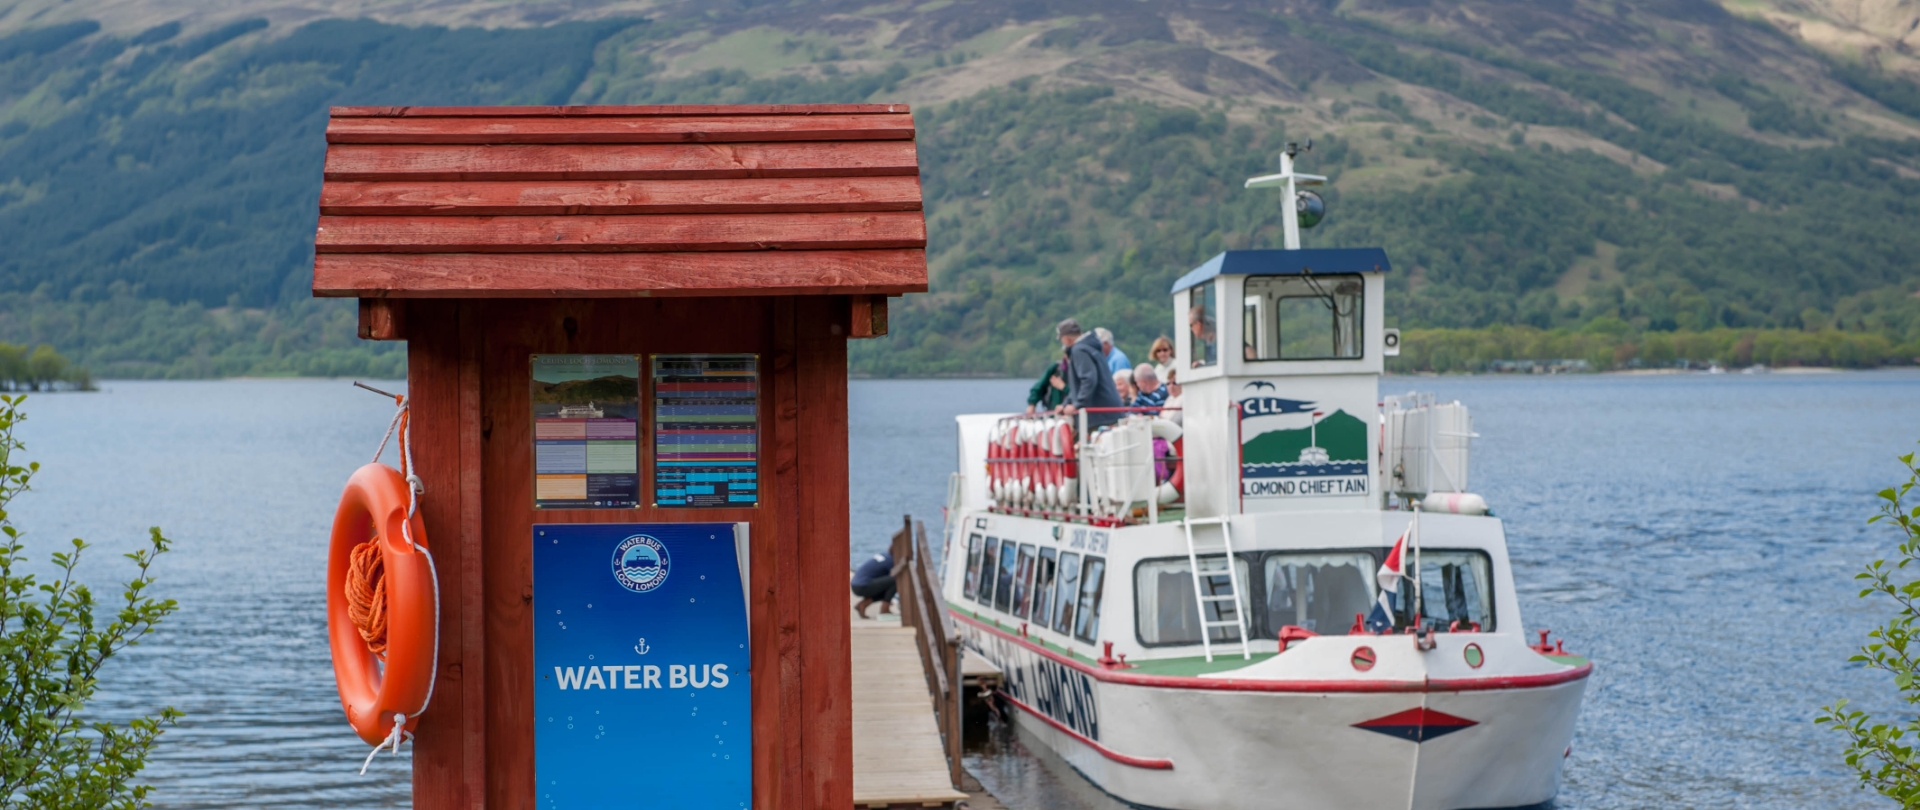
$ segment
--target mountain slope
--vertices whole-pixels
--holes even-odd
[[[0,244],[0,339],[59,339],[86,359],[89,331],[49,332],[20,308],[59,306],[81,317],[118,296],[233,311],[264,307],[270,321],[305,297],[326,103],[614,103],[887,100],[917,105],[935,288],[900,305],[893,339],[857,345],[854,360],[869,373],[1027,373],[1051,354],[1045,326],[1068,313],[1116,328],[1131,353],[1171,325],[1166,283],[1218,249],[1277,244],[1279,207],[1270,194],[1239,189],[1287,140],[1316,140],[1302,166],[1334,177],[1331,217],[1309,244],[1385,244],[1396,260],[1391,317],[1404,326],[1670,329],[1839,327],[1920,341],[1914,257],[1920,247],[1920,86],[1906,77],[1897,22],[1909,0],[1861,17],[1884,48],[1826,49],[1772,7],[1726,8],[1697,0],[1578,2],[1114,3],[1030,0],[903,3],[513,5],[406,2],[232,3],[213,15],[167,0],[111,0],[112,19],[77,20],[75,6],[27,1],[1,12],[0,105]],[[324,340],[279,326],[271,358],[316,349]],[[368,20],[306,20],[360,13],[395,21],[513,24],[492,29],[397,26]],[[1807,20],[1844,12],[1814,3],[1789,9]]]

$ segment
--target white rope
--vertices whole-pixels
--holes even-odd
[[[388,737],[375,746],[363,763],[360,774],[364,775],[374,756],[390,745],[396,757],[401,742],[414,736],[404,730],[406,722],[411,718],[420,716],[430,705],[437,682],[440,639],[441,609],[437,569],[432,554],[411,538],[411,523],[417,513],[420,497],[425,490],[423,481],[416,473],[411,452],[411,422],[406,418],[411,404],[404,398],[399,398],[399,403],[395,415],[382,439],[374,459],[376,464],[383,454],[388,441],[398,432],[398,449],[406,474],[409,492],[409,506],[402,528],[403,538],[414,551],[423,555],[427,562],[434,591],[434,648],[427,692],[419,708],[409,714],[395,713],[393,728]]]
[[[399,404],[395,415],[391,421],[380,443],[372,460],[373,463],[378,463],[383,454],[388,442],[393,436],[400,423],[402,416],[408,412],[408,405],[402,400]],[[410,465],[410,459],[406,462]],[[403,436],[403,445],[405,440]]]
[[[407,716],[396,712],[394,716],[394,724],[388,736],[371,750],[364,761],[359,773],[364,776],[373,758],[384,749],[391,745],[393,755],[398,756],[400,742],[412,736],[404,731],[405,723]]]

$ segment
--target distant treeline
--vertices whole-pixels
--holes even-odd
[[[236,306],[209,308],[193,301],[176,304],[144,297],[136,286],[116,281],[105,288],[89,287],[61,299],[37,293],[0,293],[0,341],[56,345],[103,378],[183,379],[243,376],[366,377],[389,379],[405,376],[405,350],[401,342],[358,341],[354,300],[298,300],[271,308],[252,309]]]
[[[1863,368],[1894,364],[1911,364],[1920,359],[1920,340],[1896,344],[1885,335],[1829,329],[1819,330],[1718,328],[1704,331],[1640,332],[1606,327],[1581,330],[1545,330],[1528,326],[1497,326],[1480,329],[1412,329],[1404,331],[1401,356],[1389,359],[1388,369],[1397,372],[1478,372],[1490,370],[1503,361],[1585,361],[1588,370],[1600,371],[1636,368],[1781,366],[1810,366]]]
[[[0,342],[0,391],[49,391],[58,389],[91,390],[95,387],[87,369],[72,364],[49,344],[41,344],[36,347]]]

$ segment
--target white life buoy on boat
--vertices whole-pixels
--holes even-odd
[[[1437,493],[1429,493],[1420,503],[1423,511],[1467,515],[1486,515],[1490,509],[1483,497],[1472,493]]]

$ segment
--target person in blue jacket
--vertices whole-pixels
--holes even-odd
[[[866,609],[877,601],[880,605],[879,614],[891,614],[891,603],[898,596],[894,571],[894,559],[889,551],[874,555],[860,564],[853,573],[850,581],[852,593],[861,598],[854,608],[862,619],[867,618]]]

